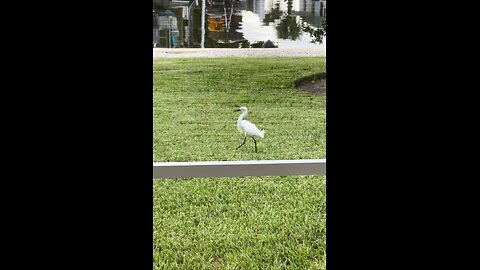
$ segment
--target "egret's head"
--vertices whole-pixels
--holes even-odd
[[[237,111],[241,111],[243,113],[247,112],[247,107],[243,106],[243,107],[238,108],[240,109],[234,110]]]

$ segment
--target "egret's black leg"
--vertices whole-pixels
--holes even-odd
[[[255,141],[254,137],[251,138],[254,140],[255,146],[255,151],[257,154],[257,148],[256,139]]]
[[[246,135],[242,144],[235,149],[238,149],[245,144],[247,138]]]

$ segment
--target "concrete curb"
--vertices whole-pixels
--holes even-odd
[[[153,48],[153,58],[189,58],[202,57],[206,58],[215,57],[326,57],[326,48],[308,48],[304,49],[292,48],[237,48],[232,49],[230,48],[206,48],[202,49],[196,48],[176,48],[172,49],[162,48]]]

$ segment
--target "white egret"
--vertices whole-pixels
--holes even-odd
[[[238,147],[236,148],[238,149],[245,144],[247,137],[247,135],[251,137],[254,141],[255,145],[255,151],[257,154],[257,147],[256,143],[255,136],[262,138],[264,138],[264,134],[265,132],[264,130],[260,131],[255,125],[248,121],[243,119],[248,113],[247,107],[241,107],[240,109],[234,110],[236,111],[240,111],[242,112],[237,121],[237,127],[239,131],[245,135],[245,137],[243,143]]]

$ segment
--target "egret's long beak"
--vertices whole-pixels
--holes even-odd
[[[235,111],[234,109],[234,112],[238,111],[242,111],[240,109],[236,109]]]

